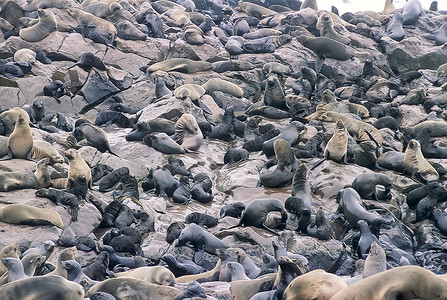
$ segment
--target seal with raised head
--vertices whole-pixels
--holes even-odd
[[[0,191],[9,191],[19,189],[48,187],[50,184],[50,175],[47,167],[49,159],[46,158],[39,161],[35,172],[25,171],[7,172],[0,174]]]
[[[338,119],[336,123],[336,127],[333,135],[327,144],[324,153],[325,158],[333,160],[339,163],[347,163],[347,151],[348,137],[349,135],[346,129],[342,120]]]
[[[406,150],[404,154],[404,166],[406,171],[411,174],[411,177],[416,180],[426,182],[435,181],[439,181],[439,175],[435,168],[425,159],[421,151],[420,143],[417,140],[413,139],[409,141],[409,142]]]
[[[90,188],[92,187],[91,172],[90,168],[84,160],[78,151],[74,149],[70,149],[65,152],[66,157],[69,159],[68,180],[74,185],[74,183],[77,179],[79,175],[84,175],[88,184],[89,189]]]
[[[19,31],[19,36],[23,39],[28,42],[36,42],[41,40],[48,36],[52,32],[57,30],[57,25],[56,18],[54,14],[51,10],[47,9],[43,9],[39,8],[37,10],[39,21],[34,25],[28,28],[24,28]]]
[[[94,280],[102,281],[106,279],[107,278],[106,276],[107,270],[109,263],[109,254],[105,251],[101,251],[99,255],[96,257],[95,261],[86,267],[82,268],[83,273],[91,279]]]
[[[181,231],[180,235],[177,240],[176,247],[184,246],[188,242],[193,245],[195,249],[194,258],[194,262],[199,262],[201,259],[205,251],[212,254],[215,254],[217,248],[229,248],[226,244],[212,234],[207,231],[197,224],[192,223]]]
[[[315,221],[314,223],[308,225],[307,230],[307,235],[318,238],[320,240],[328,240],[332,238],[334,231],[334,229],[331,223],[326,217],[322,208],[323,207],[320,207],[316,214]]]
[[[301,122],[297,121],[292,121],[281,133],[266,141],[262,145],[262,149],[264,153],[267,157],[275,154],[274,147],[274,142],[279,139],[282,139],[288,142],[291,147],[298,141],[299,134],[300,136],[301,131],[305,129],[305,126]],[[242,147],[252,152],[252,150],[248,149],[244,146]],[[276,133],[275,131],[271,134]]]
[[[187,263],[182,263],[178,262],[174,256],[170,254],[166,254],[161,257],[161,258],[168,266],[168,267],[175,276],[175,277],[179,277],[181,276],[198,274],[203,272],[203,268],[191,262]]]
[[[272,75],[267,78],[266,87],[264,93],[264,104],[268,106],[272,106],[277,108],[286,110],[287,108],[284,91],[278,78],[276,75]]]
[[[8,145],[9,151],[8,155],[5,159],[12,158],[22,158],[31,159],[33,144],[33,140],[30,127],[27,121],[23,115],[19,115],[17,119],[16,124],[14,130],[11,134],[8,139]]]
[[[274,143],[274,148],[276,159],[266,162],[260,171],[260,182],[266,187],[280,187],[291,182],[296,170],[298,169],[299,161],[295,157],[292,151],[291,147],[289,143],[283,139],[277,139]]]
[[[319,17],[316,24],[316,29],[320,31],[320,36],[322,37],[326,37],[337,41],[343,44],[348,44],[352,41],[348,38],[343,36],[336,32],[333,26],[333,20],[331,14],[327,12],[322,12]]]
[[[191,114],[184,113],[177,121],[175,124],[175,131],[176,131],[174,140],[184,149],[188,151],[195,151],[199,149],[203,142],[203,135],[195,117]]]

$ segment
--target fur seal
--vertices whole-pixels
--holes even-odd
[[[264,93],[264,104],[268,106],[272,106],[281,109],[287,109],[287,106],[285,100],[285,94],[280,82],[277,76],[275,75],[271,75],[267,78],[266,87]]]
[[[348,299],[357,300],[376,300],[389,298],[390,299],[410,299],[415,297],[422,299],[442,299],[447,297],[447,289],[445,285],[445,281],[430,271],[418,266],[401,266],[380,273],[364,279],[349,286],[343,289],[334,295],[330,300],[344,300]]]
[[[14,107],[14,108],[4,111],[0,114],[0,118],[4,127],[5,127],[5,135],[8,136],[11,134],[14,129],[14,128],[20,114],[25,119],[25,123],[29,124],[30,120],[28,113],[23,109],[19,107]]]
[[[228,204],[221,208],[220,213],[220,219],[224,218],[226,216],[230,216],[236,218],[240,218],[242,214],[242,213],[245,209],[245,204],[241,202],[236,202],[234,203]]]
[[[113,124],[117,124],[121,127],[126,128],[130,126],[130,120],[123,114],[119,112],[115,111],[111,111],[107,110],[108,111],[102,111],[96,116],[95,121],[95,125],[98,126],[104,125],[107,127]]]
[[[419,0],[409,0],[404,6],[402,9],[403,23],[403,25],[412,25],[420,15],[425,16],[426,15]]]
[[[28,278],[24,271],[24,267],[19,259],[9,257],[11,258],[3,258],[1,259],[2,263],[6,266],[8,270],[7,275],[8,273],[7,283],[26,278]]]
[[[148,297],[161,300],[172,300],[176,296],[181,293],[178,289],[168,286],[162,286],[155,284],[147,282],[147,281],[134,278],[124,277],[118,278],[110,278],[96,284],[90,288],[86,295],[89,296],[97,292],[104,292],[108,293],[112,295],[118,299],[121,299],[120,295],[124,291],[133,295],[140,295],[143,299]]]
[[[179,283],[189,283],[196,280],[196,281],[201,282],[216,281],[218,280],[220,271],[222,266],[221,259],[219,259],[215,266],[212,270],[205,272],[197,274],[180,276],[181,277],[176,278],[176,282]]]
[[[276,159],[266,162],[260,171],[260,182],[266,187],[280,187],[291,182],[296,170],[298,169],[299,161],[295,157],[292,151],[291,147],[288,142],[283,139],[277,139],[274,143],[274,148]]]
[[[88,143],[103,153],[107,151],[111,154],[118,156],[117,154],[113,152],[110,148],[110,144],[105,131],[101,128],[92,124],[84,123],[76,127],[75,131],[79,131],[82,132],[82,136],[86,139]]]
[[[129,175],[129,168],[124,166],[124,167],[119,168],[114,170],[103,177],[99,184],[99,191],[103,192],[107,192],[113,190],[115,186],[124,176]]]
[[[185,223],[187,224],[194,223],[203,227],[207,227],[208,228],[216,226],[218,223],[218,219],[212,216],[202,213],[196,212],[195,212],[188,214],[185,218]]]
[[[112,3],[107,3],[97,2],[99,3],[94,3],[84,7],[81,9],[92,14],[96,16],[104,19],[112,15],[116,11],[123,8],[122,7],[119,3],[114,2]]]
[[[319,17],[316,24],[316,29],[320,31],[320,36],[322,37],[326,37],[337,41],[343,44],[348,44],[352,41],[348,38],[343,36],[336,32],[333,26],[333,20],[331,14],[327,12],[322,12]]]
[[[28,62],[32,64],[35,62],[36,58],[36,52],[33,51],[33,50],[25,48],[21,49],[20,49],[15,52],[13,58],[14,58],[14,62]]]
[[[196,224],[192,223],[181,231],[180,235],[177,240],[176,247],[184,246],[188,242],[192,244],[196,250],[194,254],[194,261],[196,262],[200,261],[205,251],[212,254],[215,254],[217,248],[229,248],[226,244],[204,229]]]
[[[348,286],[341,278],[333,274],[325,272],[324,270],[318,269],[299,276],[291,281],[285,290],[282,298],[286,300],[299,299],[313,299],[317,300],[330,299],[334,295]]]
[[[209,203],[213,200],[212,183],[211,179],[210,178],[207,174],[202,172],[197,174],[193,177],[194,185],[191,189],[191,195],[192,199],[196,200],[202,203]]]
[[[353,183],[352,182],[352,187],[357,191],[362,199],[381,200],[387,200],[385,199],[381,199],[376,193],[376,185],[382,185],[385,189],[385,195],[391,197],[390,192],[390,188],[392,187],[392,183],[388,176],[384,174],[378,173],[372,173],[370,174],[362,174],[356,177]]]
[[[78,177],[80,175],[84,175],[86,178],[88,185],[89,188],[93,187],[92,186],[91,172],[90,168],[84,160],[83,158],[77,150],[73,149],[70,149],[65,152],[66,157],[69,159],[68,180],[74,185],[74,183]]]
[[[365,261],[364,267],[362,275],[363,279],[379,273],[387,270],[386,263],[386,256],[385,252],[381,246],[375,242],[373,242],[370,249],[369,253]]]
[[[170,244],[172,244],[179,236],[181,232],[185,227],[185,226],[184,222],[181,222],[178,221],[171,223],[166,230],[166,241]]]
[[[280,134],[266,141],[262,144],[262,149],[264,153],[267,157],[271,156],[275,154],[274,149],[274,142],[279,139],[283,139],[288,142],[292,147],[298,140],[299,135],[304,128],[305,130],[305,127],[301,122],[297,121],[292,121]],[[242,147],[250,151],[252,151],[251,150],[244,147],[245,145]]]
[[[13,132],[11,134],[8,139],[8,143],[9,153],[7,158],[22,158],[31,159],[33,144],[33,140],[30,127],[27,121],[23,115],[19,115]]]
[[[216,91],[220,91],[224,93],[232,95],[236,97],[242,97],[244,93],[242,89],[237,85],[228,81],[220,79],[221,78],[211,78],[201,86],[209,93]]]
[[[385,1],[384,10],[383,8],[382,12],[384,15],[388,15],[392,14],[395,10],[395,7],[393,3],[393,0],[387,0]]]
[[[401,13],[397,12],[393,14],[393,15],[388,22],[386,33],[388,37],[392,38],[393,40],[400,41],[405,37],[405,32],[403,28],[403,17]]]
[[[361,203],[361,199],[358,193],[352,188],[346,188],[339,191],[337,195],[337,202],[339,203],[338,212],[343,214],[345,218],[353,228],[358,228],[358,220],[364,220],[370,224],[380,223],[382,219],[378,216],[368,211],[363,207]]]
[[[195,151],[199,149],[203,142],[203,135],[195,117],[191,114],[184,113],[177,121],[174,126],[176,132],[173,138],[182,148],[188,151]]]
[[[254,199],[247,205],[244,211],[238,224],[230,228],[234,228],[240,226],[252,226],[265,229],[273,234],[278,235],[275,231],[265,226],[264,222],[270,212],[277,211],[281,213],[282,220],[285,222],[287,219],[287,213],[283,203],[277,199]]]
[[[440,26],[437,33],[435,37],[435,44],[436,46],[440,46],[446,43],[447,41],[447,23],[444,23],[444,24]]]
[[[171,71],[175,71],[183,73],[194,73],[198,72],[212,70],[213,66],[210,62],[196,61],[184,58],[173,58],[160,62],[156,63],[148,67],[146,71],[150,73],[159,70],[167,72]]]
[[[106,279],[106,273],[109,263],[109,254],[105,251],[101,251],[93,263],[82,269],[83,273],[91,279],[94,280],[102,281]]]
[[[336,123],[336,128],[333,135],[327,144],[324,151],[324,155],[326,159],[330,159],[335,161],[339,163],[347,163],[347,154],[348,136],[348,132],[342,120],[338,119]]]
[[[333,237],[334,229],[332,225],[328,219],[327,221],[327,219],[322,208],[323,207],[320,207],[316,214],[315,221],[314,223],[308,225],[307,228],[307,235],[318,238],[320,240],[328,240],[332,238]]]
[[[172,200],[176,203],[183,204],[187,204],[191,199],[191,191],[188,177],[184,176],[181,176],[180,178],[178,187],[175,190],[172,196]]]
[[[67,276],[67,271],[64,267],[62,263],[64,261],[70,260],[74,260],[77,251],[75,246],[72,247],[63,249],[58,255],[57,258],[57,262],[55,270],[54,269],[51,273],[44,275],[47,276],[56,275],[64,277],[66,280]]]
[[[181,154],[185,153],[185,149],[184,149],[178,144],[169,136],[165,133],[163,132],[159,132],[157,133],[151,133],[145,136],[143,140],[143,142],[147,145],[152,147],[158,151],[165,154]]]
[[[248,2],[249,1],[242,1],[238,3],[238,4],[235,8],[235,10],[242,11],[246,12],[249,15],[255,17],[259,19],[277,14],[278,13],[274,11],[260,5]]]
[[[144,260],[141,256],[126,257],[117,255],[112,247],[108,245],[102,245],[99,250],[102,251],[106,251],[109,255],[109,268],[114,268],[117,264],[130,268],[136,268],[140,267],[147,266],[147,265]]]
[[[179,263],[174,256],[169,254],[164,254],[161,258],[168,266],[168,267],[174,275],[175,277],[179,277],[181,276],[198,274],[203,272],[203,268],[191,262],[189,263]]]
[[[235,162],[244,161],[248,159],[249,157],[249,152],[245,149],[230,149],[225,153],[224,158],[224,164],[232,163]]]
[[[421,151],[420,143],[417,140],[413,139],[409,141],[409,142],[406,150],[404,154],[404,166],[406,171],[411,174],[411,177],[416,180],[426,182],[435,181],[439,180],[439,174],[435,169],[424,157]]]
[[[41,40],[48,36],[52,32],[57,30],[57,25],[56,18],[54,14],[51,10],[47,9],[43,9],[39,8],[37,11],[39,19],[38,23],[28,28],[24,28],[19,31],[19,36],[23,39],[28,42],[36,42]]]
[[[16,224],[39,225],[47,225],[51,224],[63,229],[64,225],[59,214],[53,210],[35,207],[27,205],[21,204],[10,204],[0,208],[0,221],[8,223]]]
[[[139,279],[144,281],[162,286],[169,286],[173,287],[175,283],[175,277],[173,273],[167,268],[163,266],[151,266],[149,267],[139,267],[139,268],[123,272],[117,273],[117,277],[129,277]]]
[[[44,197],[49,199],[58,205],[64,204],[69,206],[71,209],[71,218],[73,222],[76,222],[77,220],[79,209],[79,203],[78,198],[74,195],[61,190],[41,188],[41,189],[37,190],[35,194],[39,197]]]
[[[37,168],[35,172],[26,171],[22,172],[18,171],[14,172],[7,172],[0,174],[0,191],[9,191],[19,189],[47,187],[50,185],[50,176],[47,168],[48,162],[48,157],[38,162]]]
[[[81,285],[67,280],[59,276],[37,276],[19,280],[6,285],[2,286],[0,290],[0,298],[5,299],[15,299],[19,300],[32,299],[55,299],[76,300],[80,300],[84,299],[84,292]]]
[[[116,27],[110,22],[106,20],[96,16],[90,13],[77,8],[68,8],[67,11],[70,15],[78,21],[80,25],[85,25],[89,26],[93,25],[106,32],[112,35],[112,39],[113,41],[117,34],[118,33]]]

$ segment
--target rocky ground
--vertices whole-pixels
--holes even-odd
[[[63,8],[48,7],[56,16],[58,29],[39,42],[28,42],[17,36],[1,37],[0,56],[4,63],[11,62],[16,51],[25,48],[43,52],[53,61],[49,64],[33,61],[31,72],[22,77],[8,78],[0,75],[0,104],[2,109],[31,105],[37,98],[42,100],[46,114],[61,112],[73,124],[79,117],[94,121],[98,112],[107,110],[112,103],[120,102],[139,111],[135,114],[126,114],[133,123],[148,121],[160,117],[175,121],[184,113],[192,113],[199,122],[219,123],[226,107],[233,105],[239,118],[249,105],[262,100],[261,84],[267,76],[263,69],[265,63],[278,62],[291,71],[282,73],[286,96],[297,91],[292,88],[302,78],[301,68],[315,65],[316,53],[299,42],[296,36],[270,53],[242,53],[234,56],[225,49],[226,36],[222,36],[222,28],[234,19],[244,18],[247,14],[235,10],[232,17],[203,33],[204,43],[198,46],[187,43],[181,27],[166,16],[162,15],[165,38],[154,38],[149,31],[145,40],[128,40],[117,36],[113,46],[100,44],[71,31],[80,24]],[[411,264],[420,265],[439,274],[446,273],[444,245],[447,239],[429,218],[415,224],[415,211],[409,208],[405,201],[407,193],[421,184],[400,173],[367,168],[354,163],[341,164],[328,160],[309,173],[308,181],[316,188],[311,198],[314,212],[321,206],[335,228],[334,238],[325,242],[295,231],[297,225],[289,219],[286,230],[280,230],[279,238],[262,229],[254,227],[227,229],[239,222],[236,218],[227,217],[208,230],[230,246],[243,249],[260,266],[262,253],[273,254],[272,241],[281,241],[288,251],[306,256],[310,270],[319,268],[345,276],[353,275],[358,257],[351,238],[357,231],[345,225],[343,217],[335,214],[337,209],[336,196],[339,190],[351,184],[359,174],[378,172],[385,174],[393,181],[392,199],[388,201],[364,200],[366,207],[389,221],[381,231],[379,239],[387,250],[389,264],[396,267],[403,255]],[[424,102],[445,97],[445,90],[433,82],[446,79],[436,69],[447,62],[447,49],[445,45],[435,46],[433,39],[439,28],[447,22],[447,14],[426,10],[426,16],[418,18],[413,26],[405,27],[405,38],[398,42],[386,35],[387,19],[380,15],[357,14],[362,22],[352,24],[340,19],[334,26],[337,32],[351,40],[350,46],[356,54],[350,59],[343,61],[327,57],[320,73],[326,77],[321,82],[333,81],[337,88],[349,85],[359,88],[349,79],[361,76],[365,61],[371,60],[380,76],[388,80],[410,71],[418,71],[423,75],[401,86],[401,93],[387,102],[400,103],[409,90],[423,86],[428,91]],[[248,204],[252,199],[275,198],[284,202],[291,194],[290,184],[280,188],[258,187],[259,171],[268,158],[260,152],[251,152],[248,160],[224,165],[223,157],[228,149],[243,147],[243,136],[229,141],[206,138],[197,152],[174,155],[183,161],[192,175],[204,172],[212,179],[214,200],[208,205],[193,200],[184,206],[155,195],[154,191],[140,191],[140,201],[145,211],[155,218],[155,232],[144,234],[141,245],[147,262],[158,263],[163,254],[172,253],[181,258],[191,259],[194,251],[187,247],[176,248],[166,242],[166,229],[173,221],[182,221],[190,212],[201,212],[218,217],[220,209],[226,204],[237,202]],[[71,221],[67,209],[44,198],[36,197],[34,188],[0,193],[0,206],[18,203],[53,209],[59,213],[65,225],[63,229],[52,226],[32,226],[1,223],[0,248],[14,242],[25,248],[36,246],[47,240],[57,241],[60,236],[89,236],[99,240],[107,230],[97,228],[102,218],[102,209],[113,200],[112,192],[100,193],[95,185],[81,205],[78,222]],[[139,183],[145,179],[150,169],[167,163],[168,156],[140,142],[127,142],[125,136],[133,129],[113,125],[105,128],[112,149],[119,157],[99,151],[86,144],[78,150],[90,167],[100,163],[116,168],[127,166]],[[162,78],[171,90],[188,83],[203,84],[210,78],[219,78],[235,83],[243,89],[245,95],[239,98],[220,92],[203,96],[212,112],[208,115],[188,100],[180,100],[174,97],[156,101],[154,78]],[[188,74],[175,71],[146,72],[147,66],[166,58],[178,57],[211,62],[223,61],[231,59],[249,63],[251,67],[246,70],[232,70],[220,73],[211,70]],[[318,36],[316,25],[320,12],[307,8],[283,12],[279,22],[272,20],[269,26],[283,32],[294,26],[301,26]],[[400,126],[414,126],[427,119],[430,109],[426,110],[422,104],[412,105],[400,104],[401,117],[397,119]],[[405,144],[402,132],[381,128],[385,150],[405,151]],[[91,52],[105,64],[106,70],[95,68],[86,71],[75,63],[83,52]],[[20,159],[0,162],[0,172],[33,170],[36,163]],[[57,98],[43,95],[43,87],[55,80],[61,80],[68,94]],[[37,124],[32,130],[34,141],[50,135],[55,139],[65,139],[69,132],[49,133],[38,128]],[[318,126],[307,124],[294,148],[299,148],[316,133]],[[223,300],[231,294],[228,284],[207,289],[209,295]],[[262,118],[261,129],[270,124],[281,130],[288,125],[292,118],[277,119]],[[78,251],[76,257],[83,267],[96,258],[96,253]],[[131,7],[130,21],[137,25],[134,16],[146,7],[141,3],[122,0]],[[208,8],[217,11],[220,4],[209,3],[196,4],[196,12],[203,12]],[[439,104],[430,108],[445,123],[444,108]],[[311,99],[313,110],[321,97],[316,89]],[[214,264],[217,260],[216,255],[206,254],[204,260]],[[299,159],[310,166],[320,158]],[[62,247],[58,248],[48,260],[54,263]],[[69,164],[63,162],[50,170],[67,169]],[[447,159],[429,159],[446,167]],[[446,146],[445,136],[436,139],[439,146]],[[326,133],[329,138],[334,124],[327,123]],[[126,204],[132,209],[142,209],[127,199]],[[364,106],[367,101],[364,88],[360,97]],[[376,118],[366,118],[364,122],[373,123]],[[54,144],[63,154],[62,145]],[[339,262],[343,252],[349,254]],[[344,266],[334,270],[336,263]],[[445,186],[444,175],[439,181]],[[249,29],[256,32],[256,25]]]

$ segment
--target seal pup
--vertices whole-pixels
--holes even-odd
[[[245,209],[245,204],[241,202],[236,202],[234,203],[228,204],[221,208],[220,213],[220,219],[224,218],[226,216],[230,216],[236,218],[240,218],[242,214],[242,213]]]
[[[216,254],[216,249],[221,248],[228,248],[228,245],[227,245],[219,239],[195,223],[191,223],[191,224],[183,229],[180,234],[175,245],[177,247],[185,246],[188,242],[193,245],[195,249],[194,258],[194,262],[199,262],[202,258],[204,251],[212,254]]]
[[[83,273],[91,279],[94,280],[102,281],[106,279],[107,270],[109,263],[109,254],[105,251],[101,251],[97,257],[96,257],[95,261],[82,269]]]
[[[77,221],[79,210],[79,202],[78,197],[70,193],[56,189],[50,189],[42,188],[37,190],[35,194],[39,197],[44,197],[49,199],[57,205],[61,205],[64,204],[69,206],[71,210],[71,218],[73,222]],[[84,176],[83,174],[79,176]]]
[[[315,221],[314,223],[307,226],[307,230],[306,234],[312,237],[316,237],[320,240],[328,240],[332,238],[334,231],[334,229],[331,223],[326,217],[322,208],[323,207],[320,207],[317,212],[315,217]]]
[[[286,184],[291,182],[294,174],[298,167],[299,161],[296,159],[288,142],[282,139],[279,139],[274,142],[274,149],[276,157],[276,160],[271,160],[266,162],[260,171],[260,182],[266,187],[280,187]],[[276,167],[272,169],[275,165],[276,161]]]
[[[404,154],[404,166],[406,171],[411,174],[411,177],[417,181],[429,182],[432,181],[439,181],[439,175],[435,168],[425,159],[421,151],[420,143],[417,140],[413,139],[409,141],[409,142]]]
[[[198,274],[204,272],[204,269],[192,262],[186,263],[188,262],[184,262],[182,263],[178,262],[174,256],[169,254],[164,254],[161,258],[168,266],[168,267],[174,275],[175,277],[179,277],[181,276]]]
[[[43,9],[39,8],[37,11],[38,17],[39,19],[37,23],[30,27],[26,28],[20,29],[19,36],[23,39],[28,42],[35,42],[40,41],[46,37],[52,32],[57,30],[57,25],[56,18],[54,14],[51,10],[47,9]]]

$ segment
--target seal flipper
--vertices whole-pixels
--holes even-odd
[[[261,228],[262,228],[278,236],[279,236],[281,235],[272,229],[267,227],[263,224],[262,223]]]
[[[325,158],[323,158],[321,159],[312,165],[311,169],[309,170],[313,170],[327,159]]]
[[[12,152],[8,146],[8,153],[7,155],[2,157],[1,159],[0,157],[0,161],[8,160],[13,158],[13,156]]]
[[[315,60],[315,71],[318,75],[319,74],[324,64],[325,58],[325,56],[317,55],[317,56]]]
[[[194,254],[194,263],[198,264],[202,259],[203,258],[205,245],[203,242],[204,241],[198,241],[195,246],[196,250]]]

